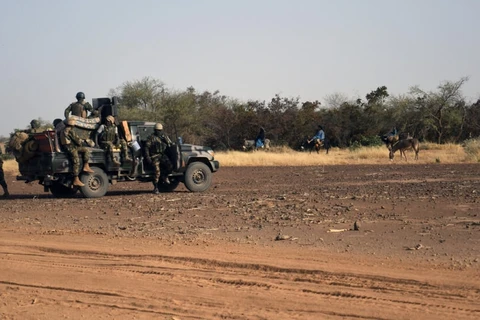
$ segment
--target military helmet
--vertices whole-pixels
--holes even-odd
[[[156,123],[155,128],[155,130],[163,130],[163,125],[160,123]]]
[[[34,119],[30,122],[31,128],[39,128],[40,126],[40,121],[36,119]]]
[[[78,92],[76,95],[76,99],[78,100],[82,100],[85,99],[85,94],[82,92]]]
[[[70,126],[75,126],[76,122],[76,121],[75,119],[70,117],[70,118],[67,119],[67,125]]]
[[[115,118],[112,116],[110,115],[106,117],[106,121],[109,122],[113,123],[111,124],[115,123]]]

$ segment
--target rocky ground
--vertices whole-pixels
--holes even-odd
[[[181,185],[176,192],[152,195],[150,183],[124,182],[111,186],[106,196],[99,199],[55,199],[36,184],[24,184],[7,175],[12,198],[0,200],[0,319],[359,319],[479,319],[480,313],[480,166],[476,164],[459,164],[405,165],[394,164],[311,167],[225,167],[215,173],[212,188],[204,193],[190,193]]]

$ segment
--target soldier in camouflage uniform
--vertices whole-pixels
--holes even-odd
[[[2,187],[4,192],[3,197],[9,197],[9,194],[8,187],[4,178],[3,163],[3,159],[1,155],[4,153],[2,151],[0,147],[0,184]]]
[[[69,117],[70,111],[72,115],[78,116],[83,118],[87,118],[87,111],[93,112],[93,108],[91,104],[90,103],[85,101],[85,94],[82,92],[78,92],[76,95],[77,102],[74,102],[69,105],[65,110],[64,115],[66,119]]]
[[[41,128],[41,124],[39,120],[35,119],[33,119],[30,123],[30,127],[31,127],[28,131],[27,129],[27,133],[36,133],[43,132],[43,130]]]
[[[83,164],[84,162],[83,171],[91,173],[95,172],[89,167],[90,150],[82,145],[85,141],[78,136],[73,129],[75,125],[76,120],[71,118],[67,120],[67,124],[65,128],[61,131],[60,136],[60,141],[70,156],[73,163],[73,172],[74,176],[73,185],[81,187],[85,185],[80,181],[79,177],[80,171],[80,166],[79,153],[81,153],[83,158]]]
[[[163,183],[169,184],[170,183],[167,176],[168,172],[172,170],[173,166],[166,152],[167,147],[168,147],[173,143],[170,139],[163,131],[163,125],[159,123],[156,123],[154,133],[149,136],[145,144],[145,151],[146,161],[154,166],[155,170],[155,174],[153,182],[154,186],[153,193],[159,194],[158,185],[161,175]],[[162,167],[165,170],[161,170]]]
[[[101,125],[97,131],[97,139],[100,147],[106,151],[107,160],[114,164],[115,166],[119,166],[122,164],[116,160],[113,155],[113,149],[120,147],[122,155],[123,161],[132,161],[128,153],[128,148],[127,144],[125,140],[120,138],[118,134],[117,128],[115,125],[115,118],[109,114],[106,119],[106,123]]]

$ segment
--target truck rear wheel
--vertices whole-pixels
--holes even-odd
[[[210,187],[212,180],[212,173],[209,167],[205,164],[201,162],[192,162],[187,168],[184,179],[184,183],[188,190],[192,192],[202,192],[206,190]]]
[[[80,177],[80,179],[85,186],[79,188],[84,197],[89,198],[96,198],[104,196],[108,190],[109,182],[108,178],[105,172],[101,168],[97,167],[92,167],[94,173],[83,173]]]
[[[65,186],[60,183],[56,182],[55,182],[49,187],[51,194],[57,198],[66,198],[74,196],[78,191],[78,187],[73,187],[73,188]]]

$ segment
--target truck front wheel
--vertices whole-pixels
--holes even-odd
[[[84,197],[89,198],[96,198],[104,196],[106,193],[109,185],[109,181],[107,176],[105,172],[101,168],[97,167],[92,167],[94,173],[83,173],[80,177],[80,179],[85,186],[79,188]]]
[[[205,164],[201,162],[192,162],[187,168],[184,179],[184,183],[188,190],[192,192],[202,192],[206,190],[210,187],[212,180],[212,173],[209,167]]]

